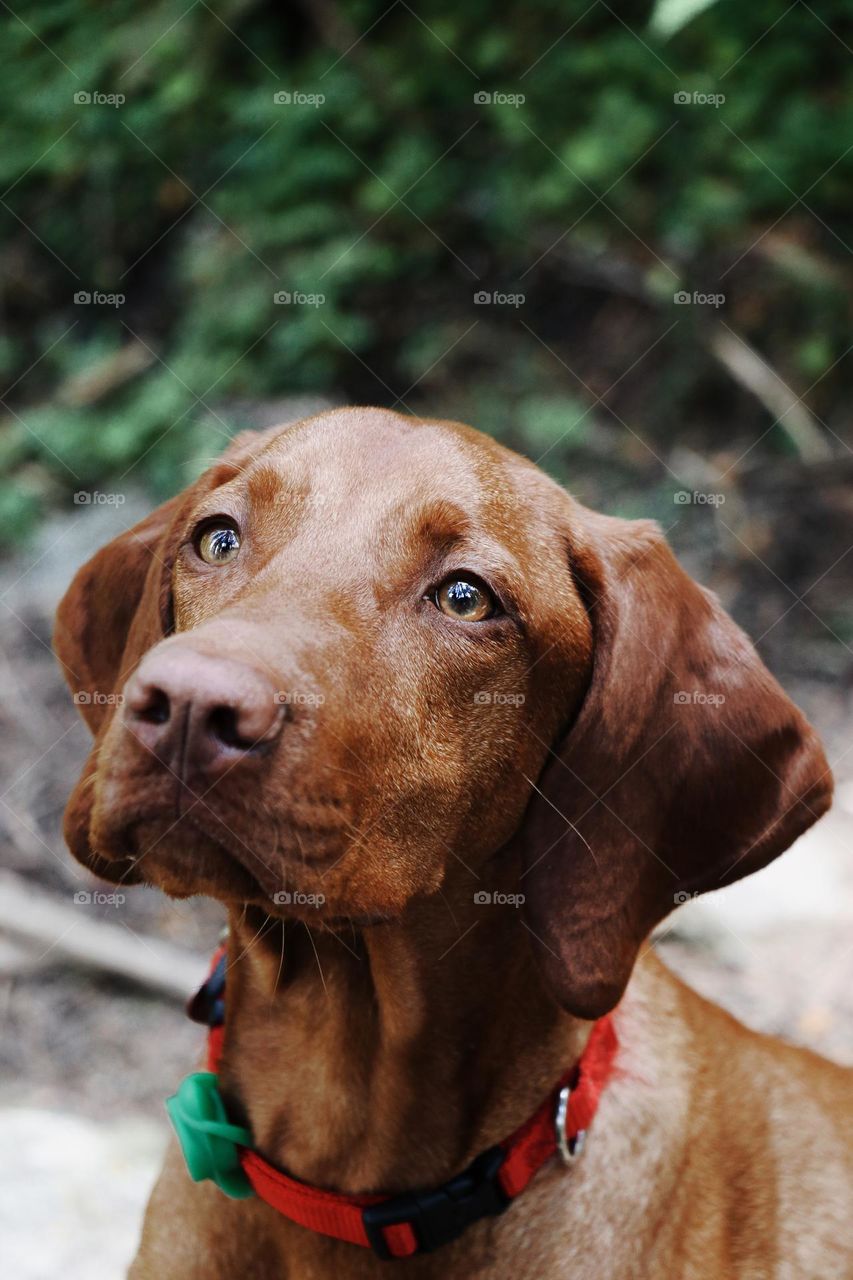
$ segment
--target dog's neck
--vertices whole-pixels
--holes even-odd
[[[253,910],[231,919],[225,1047],[220,1069],[220,1085],[234,1117],[249,1124],[262,1155],[305,1181],[352,1193],[401,1191],[443,1182],[487,1146],[507,1136],[532,1113],[556,1080],[580,1055],[591,1027],[562,1014],[543,984],[517,907],[475,903],[469,878],[411,906],[397,920],[335,935],[296,921],[272,922]]]

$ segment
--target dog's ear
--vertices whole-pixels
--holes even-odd
[[[83,718],[95,734],[108,715],[126,675],[124,657],[131,629],[143,612],[146,616],[145,632],[150,632],[152,644],[168,624],[163,616],[162,588],[167,579],[165,545],[181,501],[175,497],[97,552],[76,574],[57,609],[53,640],[54,649]]]
[[[562,1006],[578,1016],[595,1019],[614,1007],[623,993],[641,945],[655,925],[686,897],[721,887],[766,865],[829,808],[832,778],[816,734],[761,662],[751,643],[711,596],[681,569],[654,523],[599,516],[573,503],[571,550],[574,572],[592,621],[594,650],[590,684],[573,726],[549,758],[521,829],[527,919],[540,963]]]
[[[90,848],[89,831],[100,745],[119,700],[118,695],[137,658],[164,633],[164,603],[169,591],[167,561],[171,530],[179,514],[180,498],[174,498],[96,553],[76,574],[57,610],[53,640],[54,648],[81,715],[97,740],[67,803],[64,821],[65,840],[74,856],[102,879],[130,884],[141,880],[131,863],[108,862]]]
[[[96,553],[77,573],[58,607],[52,643],[80,712],[93,733],[97,733],[109,717],[116,697],[139,657],[170,630],[170,578],[175,534],[183,507],[195,496],[233,478],[264,437],[248,430],[236,436],[218,461],[190,490],[170,500]]]

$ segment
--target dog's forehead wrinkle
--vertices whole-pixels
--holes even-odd
[[[272,510],[294,499],[295,535],[309,538],[321,547],[362,545],[399,547],[414,535],[422,537],[433,529],[438,541],[471,533],[475,518],[482,524],[504,485],[494,461],[481,459],[446,428],[424,424],[420,430],[382,431],[335,432],[333,440],[318,420],[306,433],[284,433],[243,480],[250,508]],[[491,484],[484,483],[484,466]]]
[[[490,442],[472,432],[469,440],[456,425],[417,419],[382,410],[349,410],[329,413],[281,431],[270,443],[254,466],[276,466],[282,473],[316,486],[321,479],[323,489],[351,492],[368,486],[371,492],[381,493],[386,488],[398,495],[402,487],[426,485],[440,495],[443,486],[454,487],[454,482],[471,485],[481,470],[475,463],[485,462]],[[497,463],[489,458],[489,465],[494,469]]]

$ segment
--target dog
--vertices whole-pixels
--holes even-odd
[[[654,522],[620,520],[587,510],[530,462],[467,426],[363,408],[330,411],[283,429],[241,435],[198,481],[94,556],[77,574],[58,610],[54,648],[96,741],[66,810],[65,835],[72,854],[105,881],[154,884],[172,896],[210,895],[228,908],[226,1015],[213,1083],[232,1158],[315,1213],[357,1222],[351,1241],[280,1211],[261,1194],[233,1199],[210,1181],[193,1181],[174,1142],[147,1209],[133,1280],[312,1280],[336,1276],[486,1277],[833,1280],[853,1274],[853,1129],[850,1073],[810,1053],[754,1033],[680,983],[649,950],[649,933],[682,899],[729,884],[771,862],[829,807],[833,782],[817,736],[715,598],[682,571]],[[546,1130],[555,1096],[554,1138],[539,1142],[535,1174],[509,1204],[505,1158]],[[578,1081],[587,1089],[584,1128],[567,1139]]]

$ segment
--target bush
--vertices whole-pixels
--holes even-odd
[[[0,507],[22,531],[47,502],[82,487],[130,473],[167,492],[242,423],[233,404],[307,390],[469,418],[562,469],[591,439],[628,441],[621,423],[629,416],[655,453],[676,439],[718,449],[751,441],[774,421],[711,352],[713,330],[725,321],[835,430],[849,328],[849,162],[843,149],[853,127],[850,11],[841,0],[780,12],[772,1],[650,4],[525,3],[412,6],[361,0],[305,8],[234,0],[214,7],[169,0],[148,7],[118,0],[107,9],[75,0],[47,0],[6,21],[7,73],[0,90],[7,129],[0,164],[6,222],[3,364],[9,412],[2,454],[13,479],[0,494]],[[725,306],[672,304],[679,291],[725,295]],[[791,448],[783,425],[769,432],[760,450]],[[480,291],[524,298],[523,305],[474,303]]]

